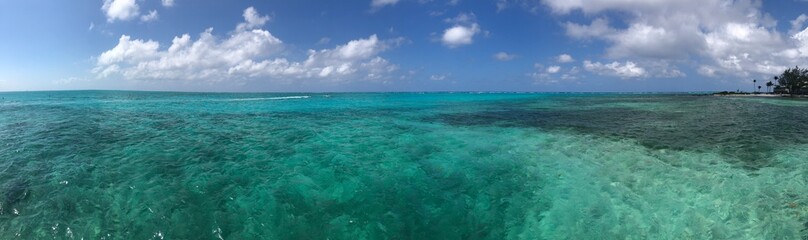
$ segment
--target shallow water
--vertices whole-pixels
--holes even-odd
[[[288,94],[226,94],[85,91],[59,92],[0,93],[0,239],[220,239],[741,239],[808,239],[808,104],[799,100],[773,99],[745,99],[690,95],[405,93],[361,94],[292,93]]]

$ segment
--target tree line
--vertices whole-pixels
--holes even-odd
[[[773,77],[776,83],[775,89],[775,93],[784,93],[794,95],[798,94],[801,95],[808,94],[808,68],[799,68],[799,66],[794,67],[786,69],[781,75]],[[770,87],[771,82],[767,83],[767,87]]]

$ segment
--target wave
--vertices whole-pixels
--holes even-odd
[[[308,98],[311,96],[307,96],[303,95],[305,96],[294,96],[276,97],[256,98],[244,98],[232,99],[222,100],[225,101],[252,101],[271,100],[278,100],[297,99],[303,99]]]

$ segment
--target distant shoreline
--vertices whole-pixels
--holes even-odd
[[[764,93],[757,93],[739,92],[741,93],[735,92],[719,92],[711,94],[712,96],[729,97],[772,97],[795,98],[808,98],[808,95],[792,95],[786,94]]]
[[[788,95],[777,94],[761,93],[755,93],[757,94],[749,93],[715,93],[711,94],[714,96],[731,97],[788,97]]]

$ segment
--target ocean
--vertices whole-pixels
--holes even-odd
[[[684,94],[372,93],[189,93],[104,91],[0,92],[0,239],[808,239],[808,101],[775,98],[725,97]]]

